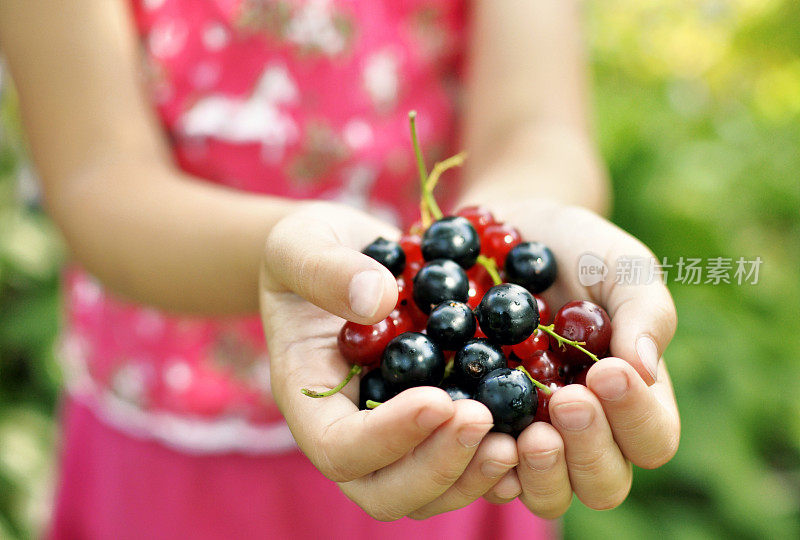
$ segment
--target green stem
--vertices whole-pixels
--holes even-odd
[[[458,154],[435,164],[423,187],[422,195],[434,218],[441,219],[443,214],[434,197],[433,192],[442,174],[448,170],[463,165],[466,158],[466,153],[462,152]]]
[[[362,367],[358,365],[353,365],[344,380],[335,387],[325,392],[318,392],[305,388],[301,389],[301,392],[308,397],[317,398],[326,397],[337,393],[348,384],[353,377],[362,371]]]
[[[377,407],[383,403],[371,400],[366,400],[365,404],[368,409],[373,409]]]
[[[418,167],[420,179],[420,187],[422,195],[422,199],[420,205],[422,222],[424,228],[430,227],[431,219],[429,202],[425,196],[426,186],[428,175],[418,138],[416,128],[416,111],[413,110],[408,113],[409,119],[412,142]]]
[[[477,263],[482,265],[487,271],[491,277],[493,281],[494,285],[498,285],[502,283],[502,280],[500,276],[494,259],[487,257],[483,255],[479,255],[477,259]]]
[[[584,353],[588,356],[595,362],[599,361],[598,357],[594,354],[585,349],[582,345],[586,344],[585,342],[581,342],[570,340],[561,336],[554,332],[554,325],[552,324],[547,326],[539,324],[537,328],[553,337],[553,338],[557,340],[559,347],[563,347],[564,343],[576,348]]]
[[[451,358],[447,363],[445,367],[445,371],[444,374],[443,379],[445,379],[451,375],[454,364],[454,358]]]
[[[521,365],[514,369],[516,369],[523,372],[532,382],[536,387],[542,390],[545,394],[549,395],[553,393],[551,389],[545,385],[538,381],[534,379],[526,369]]]

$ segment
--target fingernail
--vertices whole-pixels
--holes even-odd
[[[606,370],[610,372],[604,374],[593,384],[592,388],[599,397],[607,401],[618,401],[624,396],[628,389],[628,380],[623,371],[614,369],[616,370]]]
[[[492,426],[483,424],[477,424],[463,427],[458,431],[457,439],[462,446],[469,448],[476,446],[481,442],[483,438]]]
[[[378,270],[366,270],[355,275],[351,280],[349,287],[349,301],[351,310],[357,315],[363,317],[368,318],[373,316],[379,307],[382,296],[383,282],[383,278],[381,274]]]
[[[420,412],[416,418],[417,425],[424,430],[429,431],[434,429],[447,420],[450,416],[447,411],[443,411],[439,409],[431,408],[425,408]]]
[[[525,454],[524,459],[529,468],[541,472],[549,470],[555,465],[558,457],[558,450],[554,449],[549,451]]]
[[[504,474],[514,466],[511,465],[492,460],[484,462],[481,466],[481,471],[484,476],[488,478],[498,478]]]
[[[641,361],[645,368],[655,381],[657,380],[658,352],[656,345],[650,337],[646,336],[640,336],[636,342],[636,351],[640,361]]]
[[[560,425],[566,429],[572,431],[578,431],[588,427],[592,419],[592,409],[588,404],[580,402],[558,404],[555,408],[551,408],[551,415],[555,415],[555,418]]]

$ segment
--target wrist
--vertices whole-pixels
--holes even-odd
[[[519,206],[522,201],[538,200],[583,207],[600,214],[606,214],[610,209],[610,186],[606,169],[598,155],[595,146],[589,137],[573,128],[562,126],[538,126],[507,137],[502,147],[496,146],[492,152],[492,159],[486,159],[486,151],[475,150],[469,154],[475,158],[469,160],[464,192],[459,196],[459,206],[480,204],[486,206]]]

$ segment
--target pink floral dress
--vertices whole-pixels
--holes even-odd
[[[254,193],[332,200],[363,208],[389,221],[405,225],[416,217],[418,192],[407,124],[407,111],[417,109],[419,133],[429,160],[442,157],[458,148],[455,111],[465,39],[466,7],[463,0],[132,0],[132,14],[141,39],[150,92],[180,168],[200,179]],[[172,315],[120,300],[77,266],[68,271],[66,282],[67,327],[61,348],[68,382],[62,474],[52,535],[59,538],[226,537],[319,537],[335,523],[351,538],[416,534],[458,534],[462,537],[524,530],[530,538],[546,529],[517,503],[494,508],[480,501],[467,509],[420,523],[404,520],[391,525],[374,522],[345,498],[300,455],[269,391],[268,360],[258,316],[223,320]]]

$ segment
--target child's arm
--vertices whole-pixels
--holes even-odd
[[[589,507],[603,509],[621,504],[631,486],[631,462],[651,469],[668,461],[676,450],[681,426],[665,363],[659,360],[675,331],[676,319],[673,301],[658,276],[648,283],[645,270],[640,285],[615,285],[615,263],[625,257],[647,263],[655,260],[651,252],[634,238],[583,207],[602,213],[608,206],[606,175],[597,157],[589,123],[586,76],[578,2],[573,0],[543,0],[535,2],[476,2],[471,90],[467,110],[467,135],[470,152],[468,190],[461,202],[489,205],[498,217],[517,226],[525,238],[542,241],[553,249],[559,265],[559,281],[544,295],[555,309],[572,299],[589,299],[605,306],[612,316],[613,336],[610,352],[621,359],[602,360],[587,376],[588,387],[572,386],[559,392],[549,404],[554,426],[537,422],[516,440],[520,462],[516,477],[523,501],[534,513],[551,518],[562,514],[571,503],[573,491]],[[588,252],[604,259],[610,273],[596,285],[584,286],[578,274],[580,257]],[[491,493],[488,498],[497,502],[503,498]]]
[[[284,199],[240,193],[189,178],[174,166],[141,84],[136,41],[125,2],[84,0],[55,3],[42,0],[5,0],[0,3],[0,44],[19,90],[22,113],[30,147],[42,179],[44,203],[62,231],[76,258],[109,288],[136,301],[172,310],[203,313],[256,312],[258,269],[265,238],[274,223],[301,204]]]
[[[334,343],[343,318],[369,324],[386,317],[397,301],[397,284],[386,268],[357,250],[381,234],[390,236],[398,231],[360,212],[334,204],[298,203],[230,191],[188,179],[174,168],[136,75],[136,42],[122,0],[73,0],[57,3],[40,0],[1,0],[0,7],[0,41],[18,85],[31,148],[43,179],[46,204],[79,260],[111,288],[138,301],[170,309],[211,313],[257,309],[259,260],[264,257],[262,303],[271,359],[273,392],[301,448],[326,475],[341,482],[346,494],[380,519],[396,519],[437,498],[463,476],[481,486],[480,468],[493,446],[477,445],[492,425],[488,410],[476,402],[454,404],[442,389],[415,389],[375,413],[359,412],[352,401],[356,383],[330,399],[314,400],[300,394],[300,387],[335,385],[347,369]],[[508,470],[516,464],[516,448],[506,443],[503,456]],[[480,459],[468,475],[461,475],[476,452]]]
[[[499,1],[475,3],[465,123],[469,156],[463,203],[491,204],[495,199],[505,203],[515,198],[533,197],[582,206],[603,214],[609,206],[609,188],[606,173],[597,154],[591,124],[588,82],[580,9],[578,0],[541,0],[534,2]]]

